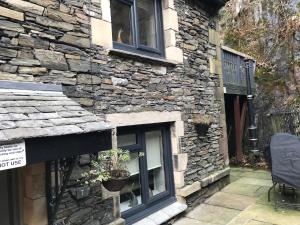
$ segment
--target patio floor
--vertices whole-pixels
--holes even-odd
[[[231,183],[222,190],[211,197],[192,211],[188,213],[173,225],[300,225],[300,211],[280,208],[276,211],[274,210],[274,196],[271,197],[273,201],[270,204],[267,199],[267,191],[272,184],[270,172],[263,170],[258,170],[243,168],[232,168],[231,173]],[[298,192],[298,199],[300,196]]]

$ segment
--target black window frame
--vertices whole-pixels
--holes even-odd
[[[139,0],[110,0],[113,1],[120,2],[120,3],[128,5],[131,7],[131,18],[132,24],[131,22],[132,39],[133,45],[113,41],[113,48],[117,49],[145,55],[153,57],[164,58],[165,56],[164,33],[163,27],[162,12],[162,0],[154,0],[155,14],[155,26],[156,40],[156,44],[157,48],[152,48],[148,46],[140,44],[139,26],[138,22],[137,1]],[[112,24],[113,27],[113,21]]]
[[[126,219],[126,224],[131,224],[139,220],[144,218],[154,212],[176,201],[175,192],[175,188],[173,171],[172,154],[171,141],[170,126],[169,122],[164,124],[154,125],[146,125],[131,127],[124,127],[116,129],[118,135],[126,134],[135,133],[137,138],[135,145],[123,146],[120,148],[128,150],[131,152],[143,152],[144,156],[139,158],[140,178],[141,186],[142,190],[148,190],[149,184],[148,181],[147,158],[146,148],[145,141],[145,136],[146,132],[158,130],[162,132],[163,151],[165,180],[166,190],[163,192],[151,197],[150,199],[148,191],[141,193],[142,201],[143,203],[135,207],[125,211],[121,213],[122,218]]]

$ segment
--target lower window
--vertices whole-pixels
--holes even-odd
[[[118,147],[130,151],[131,159],[127,165],[129,171],[131,175],[130,179],[126,186],[121,190],[120,203],[120,208],[123,218],[126,219],[127,224],[132,223],[163,207],[167,204],[176,200],[175,199],[172,164],[172,159],[170,139],[169,125],[162,125],[158,126],[150,126],[131,128],[118,128]]]

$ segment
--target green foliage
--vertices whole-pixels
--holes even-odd
[[[237,50],[252,56],[257,61],[256,80],[259,84],[266,87],[266,89],[277,88],[284,89],[285,82],[290,80],[289,74],[279,74],[282,70],[277,66],[283,62],[292,71],[294,63],[293,56],[293,36],[295,31],[300,30],[299,13],[291,7],[292,0],[253,0],[243,1],[243,6],[241,11],[237,14],[236,9],[235,0],[231,0],[223,9],[221,13],[221,22],[224,44]]]
[[[105,151],[100,152],[96,160],[92,160],[91,165],[92,167],[90,171],[82,175],[86,176],[84,177],[89,177],[91,182],[101,181],[106,181],[113,177],[122,177],[124,171],[127,171],[127,163],[130,159],[130,155],[129,151],[116,148],[118,149],[113,149]],[[112,174],[112,171],[120,171],[119,172]]]

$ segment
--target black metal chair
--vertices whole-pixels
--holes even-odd
[[[296,190],[300,190],[300,142],[298,137],[290,134],[284,133],[278,133],[272,136],[270,146],[270,151],[272,176],[273,186],[269,189],[268,194],[268,200],[270,203],[271,191],[273,188],[275,195],[275,210],[279,207],[288,207],[300,209],[300,203],[297,202],[297,197]],[[276,185],[280,185],[278,189],[282,196],[291,191],[294,199],[293,203],[290,201],[278,201],[275,191],[276,189]]]

